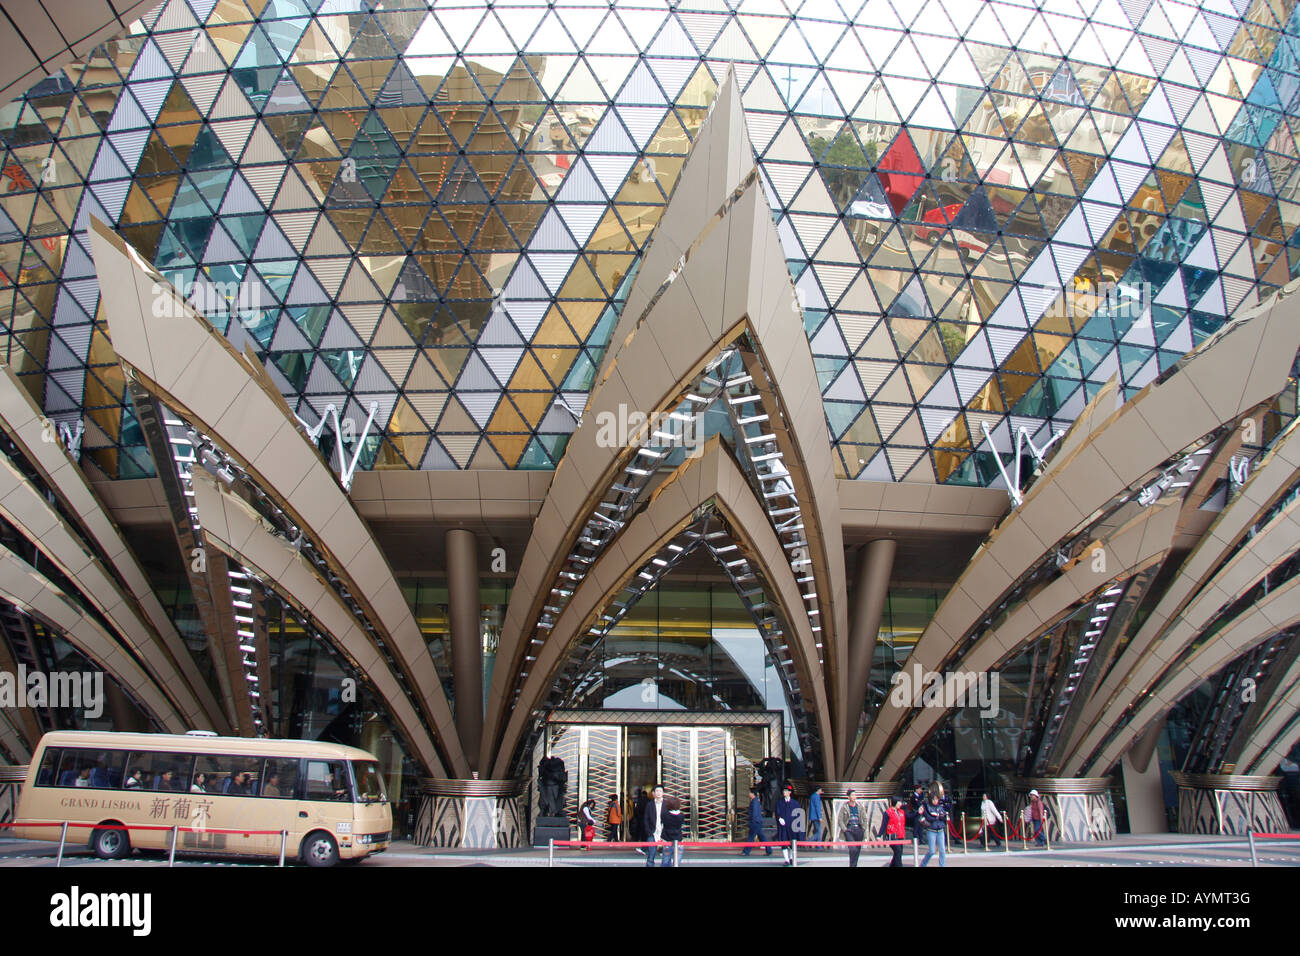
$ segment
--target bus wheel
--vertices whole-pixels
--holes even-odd
[[[310,866],[323,868],[335,865],[339,860],[339,853],[336,843],[328,833],[317,831],[307,836],[302,845],[300,856],[301,860]]]
[[[121,859],[127,857],[131,851],[129,837],[126,830],[118,829],[98,829],[93,832],[90,843],[90,847],[97,857],[104,859]]]

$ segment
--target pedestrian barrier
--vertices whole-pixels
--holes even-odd
[[[740,850],[757,848],[791,850],[791,863],[797,863],[799,848],[846,848],[882,847],[908,844],[907,840],[821,841],[754,841],[750,842],[712,841],[645,842],[641,841],[602,841],[550,840],[548,846],[548,866],[554,866],[555,849],[609,850],[614,851],[634,850],[641,848],[674,848],[674,863],[679,859],[680,851],[687,849]],[[915,846],[913,841],[914,855],[915,860]]]
[[[278,866],[283,867],[285,863],[288,830],[256,830],[186,827],[158,825],[132,825],[56,822],[30,822],[15,821],[0,824],[0,830],[18,828],[62,828],[56,866],[61,866],[69,828],[85,828],[93,830],[116,830],[129,831],[171,831],[168,867],[174,866],[179,833],[184,832],[192,833],[252,836],[259,835],[277,835],[281,837]]]
[[[1256,837],[1272,839],[1279,839],[1300,840],[1300,834],[1286,833],[1257,832],[1252,830],[1248,830],[1248,839],[1251,856],[1251,863],[1252,867],[1258,867],[1257,851],[1255,841]]]

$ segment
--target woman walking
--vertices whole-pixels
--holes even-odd
[[[944,798],[942,786],[936,782],[931,786],[927,799],[922,802],[918,811],[917,824],[926,841],[927,852],[921,863],[924,868],[937,850],[939,854],[939,867],[946,867],[946,854],[947,830],[950,812],[949,804]]]
[[[894,798],[891,806],[886,809],[881,828],[880,837],[885,840],[894,841],[901,841],[905,839],[906,816],[904,798],[899,796]],[[902,842],[894,842],[890,848],[892,852],[892,860],[885,866],[894,867],[903,867],[902,854],[903,846]]]
[[[683,828],[684,816],[680,799],[674,796],[670,796],[665,799],[661,838],[670,845],[663,855],[662,867],[681,866],[683,856],[680,846],[683,836]]]

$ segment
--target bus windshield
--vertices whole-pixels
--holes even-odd
[[[353,769],[356,783],[357,801],[363,803],[386,802],[387,798],[383,780],[377,763],[372,761],[353,761]]]

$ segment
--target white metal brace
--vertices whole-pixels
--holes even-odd
[[[78,459],[85,430],[84,421],[78,420],[75,425],[65,422],[58,422],[58,433],[64,444],[70,456],[74,459]]]
[[[1034,444],[1026,427],[1022,425],[1016,432],[1014,478],[1008,472],[1002,461],[1002,457],[995,444],[987,422],[981,421],[981,428],[993,452],[996,463],[1007,487],[1007,491],[1014,507],[1019,507],[1023,502],[1023,496],[1020,486],[1020,468],[1024,446],[1028,446],[1035,462],[1039,467],[1044,463],[1046,454],[1053,444],[1065,434],[1064,430],[1055,431],[1052,437],[1040,448]]]
[[[306,431],[309,438],[318,446],[320,438],[327,422],[332,414],[340,483],[345,492],[349,492],[367,436],[379,409],[379,403],[371,401],[369,408],[369,413],[364,426],[357,438],[350,460],[345,459],[343,447],[343,430],[338,410],[333,403],[327,405],[317,425],[311,426],[295,413],[295,417]]]

